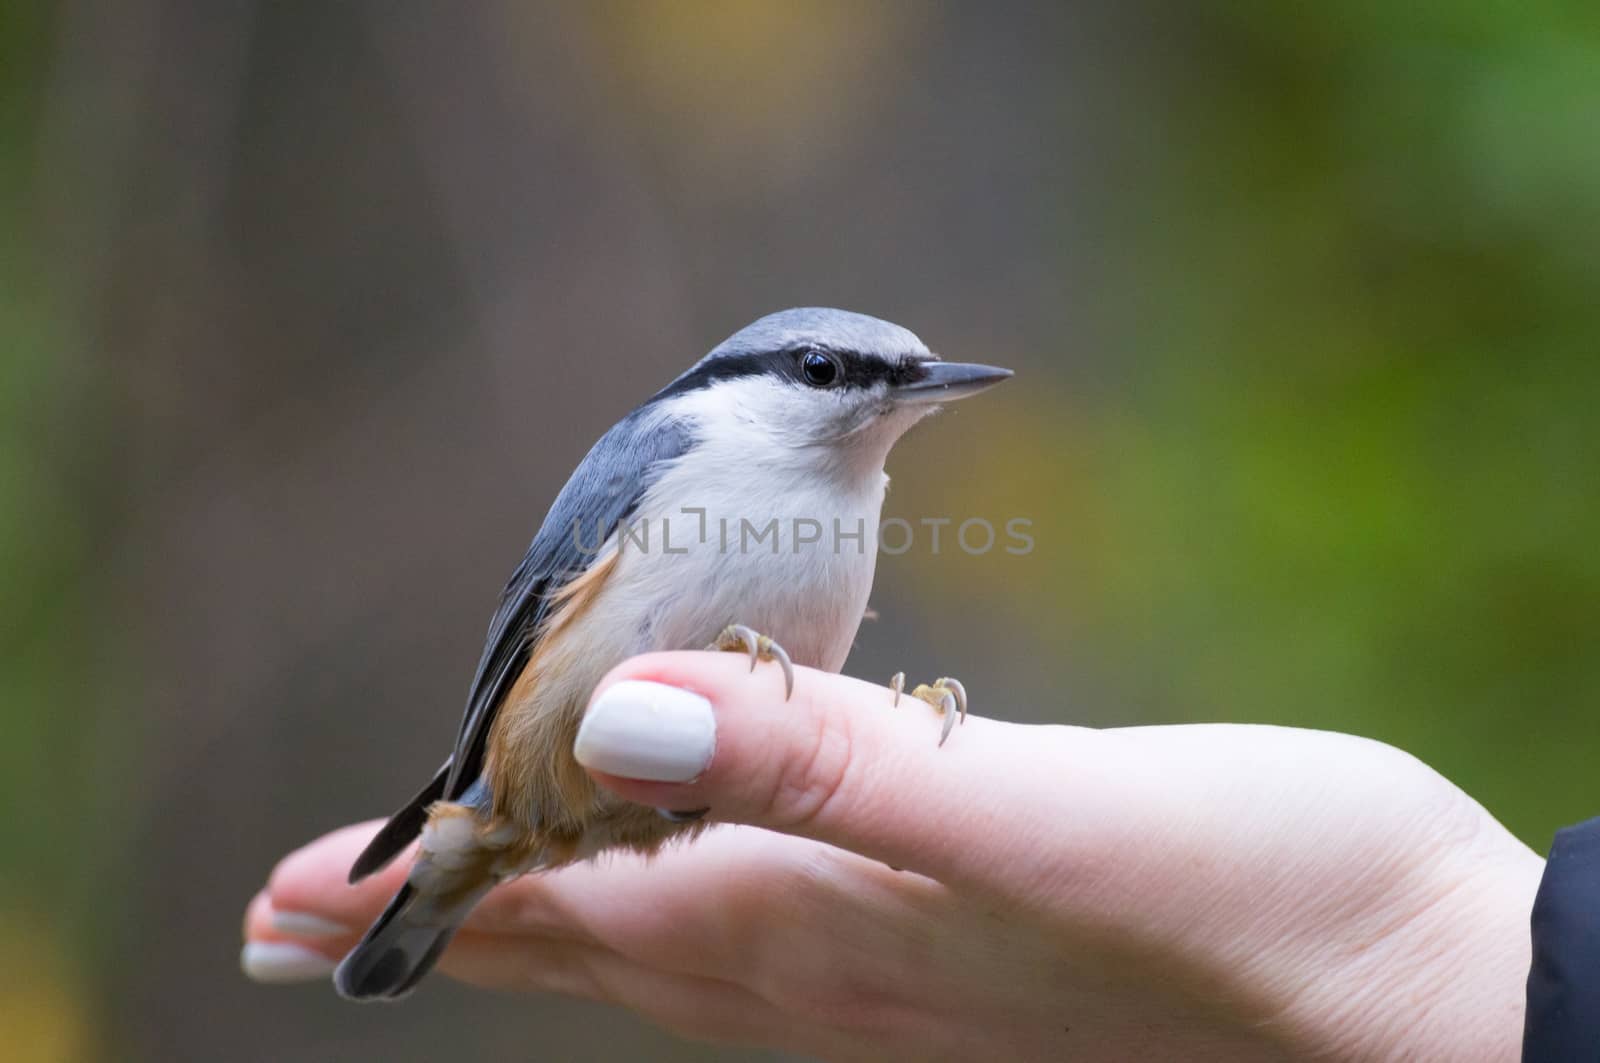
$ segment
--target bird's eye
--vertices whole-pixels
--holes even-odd
[[[819,388],[826,388],[835,384],[839,376],[839,366],[833,358],[816,351],[809,351],[801,356],[800,365],[802,376],[809,385]]]

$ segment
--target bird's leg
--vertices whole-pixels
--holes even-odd
[[[776,660],[782,669],[785,681],[786,701],[792,694],[794,679],[793,666],[788,654],[776,641],[744,625],[730,623],[706,649],[713,651],[740,652],[750,655],[752,673],[760,660]],[[701,820],[710,810],[704,807],[686,810],[656,809],[663,819],[676,824],[687,824]]]
[[[942,747],[958,719],[964,724],[968,709],[967,697],[963,684],[955,678],[941,677],[932,684],[919,684],[910,692],[911,696],[927,703],[940,711],[944,717],[939,743]],[[904,672],[898,672],[891,678],[889,686],[894,696],[893,704],[897,706],[904,688],[905,678]]]
[[[749,653],[752,673],[760,660],[776,661],[781,666],[785,682],[785,701],[792,695],[794,680],[793,664],[787,652],[773,639],[741,624],[731,624],[720,633],[715,641],[707,647],[708,650]]]

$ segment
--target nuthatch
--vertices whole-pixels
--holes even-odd
[[[944,402],[973,394],[1011,375],[1006,369],[940,361],[911,332],[882,320],[838,310],[810,308],[773,313],[738,332],[610,429],[585,457],[556,499],[494,613],[452,753],[428,784],[391,817],[351,868],[352,883],[378,871],[420,836],[409,878],[334,975],[339,993],[357,999],[401,997],[427,973],[469,911],[495,884],[524,873],[562,866],[611,848],[654,853],[667,839],[699,833],[703,811],[656,810],[624,801],[597,787],[573,755],[590,692],[614,665],[643,652],[707,647],[739,651],[781,665],[788,695],[795,663],[829,671],[841,669],[867,607],[875,567],[887,453],[905,431]],[[911,692],[945,713],[941,743],[967,700],[960,683],[947,679]]]

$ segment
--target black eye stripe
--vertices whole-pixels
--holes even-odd
[[[815,386],[807,383],[801,367],[804,356],[809,353],[821,353],[832,359],[840,368],[839,378],[831,384],[829,390],[852,389],[866,390],[881,382],[893,387],[918,381],[927,374],[919,360],[895,360],[891,362],[850,351],[827,349],[815,343],[774,351],[725,355],[697,365],[655,396],[659,400],[708,387],[722,381],[762,375],[773,376],[814,391]]]
[[[831,386],[837,388],[853,388],[866,390],[880,383],[886,383],[891,387],[914,382],[923,378],[927,374],[919,362],[898,360],[892,362],[851,351],[829,350],[814,346],[805,346],[791,352],[792,364],[798,367],[806,354],[814,352],[826,354],[840,367],[840,377]]]

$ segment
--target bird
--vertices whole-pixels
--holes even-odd
[[[797,664],[836,673],[842,668],[866,611],[875,571],[887,454],[906,431],[947,402],[977,393],[1013,375],[1005,368],[941,360],[908,329],[864,314],[825,308],[796,308],[766,315],[733,334],[604,433],[563,486],[503,592],[491,622],[451,753],[428,783],[387,820],[350,869],[352,884],[383,868],[420,838],[407,880],[334,973],[335,989],[347,999],[384,1000],[405,996],[428,973],[472,907],[500,882],[622,849],[651,854],[672,838],[690,839],[706,827],[705,810],[658,810],[625,801],[596,786],[574,757],[574,743],[592,691],[613,666],[641,652],[702,648],[735,651],[780,667],[789,697]],[[911,692],[944,714],[941,745],[968,701],[961,682],[948,676]],[[901,673],[891,680],[897,704],[905,681]]]

